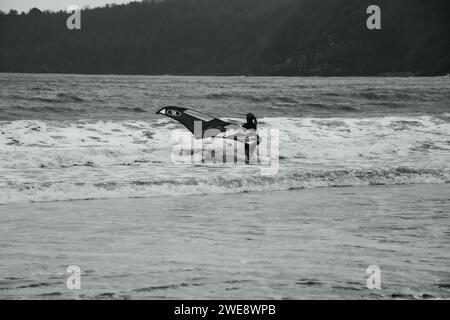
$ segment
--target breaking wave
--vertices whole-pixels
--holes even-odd
[[[231,177],[188,178],[175,180],[168,179],[127,181],[80,182],[74,183],[62,181],[39,183],[9,183],[1,187],[0,204],[24,201],[39,202],[99,199],[118,198],[142,198],[156,196],[190,195],[240,193],[245,192],[291,190],[307,188],[360,186],[377,185],[408,184],[450,183],[450,169],[416,169],[405,167],[397,167],[397,168],[345,170],[327,171],[321,170],[301,173],[283,174],[272,177],[259,176]]]
[[[173,163],[171,156],[174,146],[181,146],[190,156],[192,149],[191,134],[177,124],[166,119],[146,121],[51,121],[25,120],[0,122],[0,204],[28,201],[62,201],[88,199],[145,197],[172,195],[188,195],[300,189],[305,188],[427,183],[450,183],[450,124],[448,119],[428,116],[410,117],[356,118],[260,118],[260,134],[264,140],[270,129],[276,129],[280,131],[279,170],[272,176],[260,175],[261,164],[249,166],[231,163]],[[203,149],[214,149],[217,140],[205,142]]]

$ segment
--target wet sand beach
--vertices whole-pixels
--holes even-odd
[[[2,205],[0,220],[2,239],[0,258],[0,298],[66,299],[70,298],[145,299],[321,299],[450,298],[450,184],[434,185],[421,184],[309,189],[286,191],[131,199],[82,201]],[[70,264],[81,267],[81,290],[67,290],[65,283],[67,278],[66,269]],[[377,264],[381,270],[381,290],[368,290],[366,268]]]

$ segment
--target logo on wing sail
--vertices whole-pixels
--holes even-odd
[[[166,112],[166,113],[168,116],[177,117],[181,116],[182,114],[181,112],[176,110],[170,109],[169,108]]]

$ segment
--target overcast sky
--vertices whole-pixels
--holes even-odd
[[[42,10],[65,10],[70,5],[77,5],[82,8],[87,5],[94,7],[103,6],[108,3],[116,3],[118,4],[132,2],[131,0],[0,0],[0,10],[7,12],[12,9],[14,9],[20,12],[23,11],[28,12],[31,8],[36,7]]]

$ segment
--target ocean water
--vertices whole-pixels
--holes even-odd
[[[1,227],[0,276],[0,298],[291,298],[450,298],[449,212],[450,203],[450,78],[255,78],[233,77],[172,77],[0,74],[0,215]],[[191,163],[193,151],[190,133],[174,121],[154,114],[158,109],[168,105],[190,107],[241,124],[247,112],[252,112],[259,118],[259,131],[279,130],[279,170],[270,175],[261,174],[264,161],[254,165],[213,161]],[[73,292],[64,287],[67,265],[78,265],[82,268],[83,290]],[[383,275],[382,290],[371,291],[366,288],[366,267],[379,264]],[[181,146],[184,163],[173,162],[174,146]],[[211,150],[218,141],[208,140],[201,149]]]

